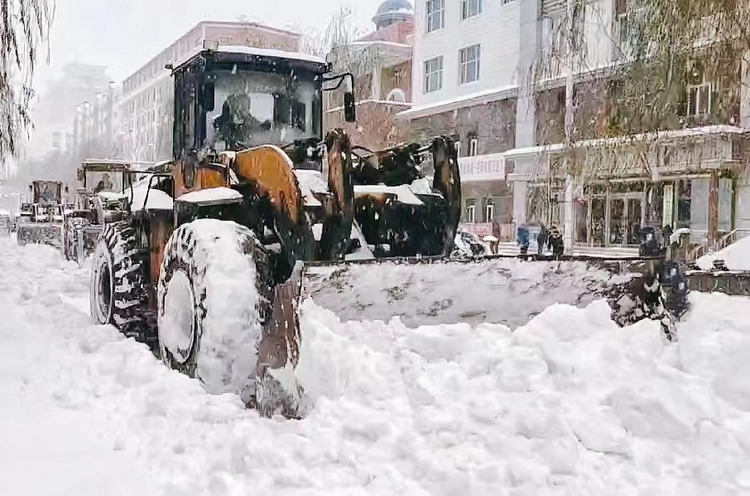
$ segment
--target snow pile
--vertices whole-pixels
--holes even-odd
[[[750,235],[730,245],[722,250],[703,256],[697,260],[697,265],[704,270],[712,270],[714,260],[723,260],[729,270],[736,271],[750,271]]]
[[[295,169],[294,173],[297,179],[300,190],[305,200],[306,206],[322,206],[322,204],[315,195],[317,193],[329,193],[327,182],[320,172],[312,170],[299,170]]]
[[[173,200],[170,195],[153,187],[149,191],[148,184],[148,179],[138,182],[133,188],[130,197],[131,210],[134,212],[144,210],[173,210]],[[148,203],[146,206],[146,197],[148,193]]]
[[[410,495],[734,495],[750,493],[750,392],[748,388],[750,341],[750,299],[693,294],[693,311],[680,329],[680,344],[666,344],[657,323],[646,322],[621,330],[610,321],[607,303],[598,300],[584,309],[555,305],[513,333],[501,325],[446,325],[409,329],[399,321],[346,323],[309,300],[302,305],[303,349],[299,372],[316,407],[304,421],[267,420],[244,408],[236,395],[210,396],[193,380],[168,370],[144,348],[107,327],[95,327],[67,303],[86,295],[87,273],[46,247],[19,247],[0,241],[0,405],[0,494],[116,494],[231,495],[257,494]]]

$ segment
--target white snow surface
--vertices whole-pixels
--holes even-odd
[[[327,181],[320,172],[312,170],[299,170],[295,169],[294,171],[300,190],[304,197],[306,206],[322,206],[322,204],[315,195],[315,193],[328,193],[329,191]]]
[[[149,179],[147,178],[134,185],[130,196],[132,212],[144,210],[173,210],[173,200],[170,195],[160,190],[153,188],[149,191],[148,186]],[[148,203],[146,206],[146,197],[148,191]]]
[[[702,270],[712,270],[714,260],[723,260],[730,271],[750,271],[750,235],[732,244],[721,250],[704,256],[698,259],[696,263]]]
[[[238,201],[242,199],[242,194],[235,190],[225,187],[216,187],[212,188],[208,188],[184,194],[178,197],[177,201],[181,202],[196,203],[209,203],[227,201]]]
[[[679,328],[680,344],[667,344],[654,321],[620,329],[609,320],[607,303],[598,300],[583,310],[556,304],[513,333],[501,325],[448,325],[407,329],[400,321],[341,323],[336,316],[308,301],[302,305],[303,347],[299,373],[316,408],[302,421],[263,418],[244,408],[236,394],[207,395],[198,382],[167,369],[145,347],[121,336],[112,327],[97,327],[70,302],[86,299],[89,272],[61,259],[57,251],[45,246],[18,246],[0,239],[0,489],[2,495],[244,495],[248,494],[339,495],[709,495],[716,496],[750,494],[750,360],[750,299],[693,293],[693,310]]]

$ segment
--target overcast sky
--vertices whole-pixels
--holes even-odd
[[[201,20],[238,20],[243,16],[248,20],[257,21],[281,28],[295,27],[324,32],[329,21],[344,6],[352,11],[358,25],[366,29],[373,27],[370,20],[383,0],[56,0],[56,14],[50,40],[51,60],[49,66],[39,68],[37,87],[43,91],[44,84],[66,63],[75,61],[107,66],[113,79],[120,82]]]

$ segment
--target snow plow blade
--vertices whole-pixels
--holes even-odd
[[[52,246],[58,248],[62,247],[62,226],[59,224],[46,224],[26,223],[18,226],[17,233],[17,241],[19,245],[34,244],[40,244]]]

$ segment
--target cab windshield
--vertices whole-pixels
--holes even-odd
[[[296,74],[286,75],[265,72],[239,71],[235,68],[213,71],[214,94],[213,111],[206,113],[206,145],[218,151],[235,150],[267,144],[285,144],[296,140],[321,137],[321,92],[314,82],[301,80]]]
[[[95,193],[106,192],[119,193],[123,192],[122,174],[110,172],[102,172],[86,171],[86,180],[87,188]]]

